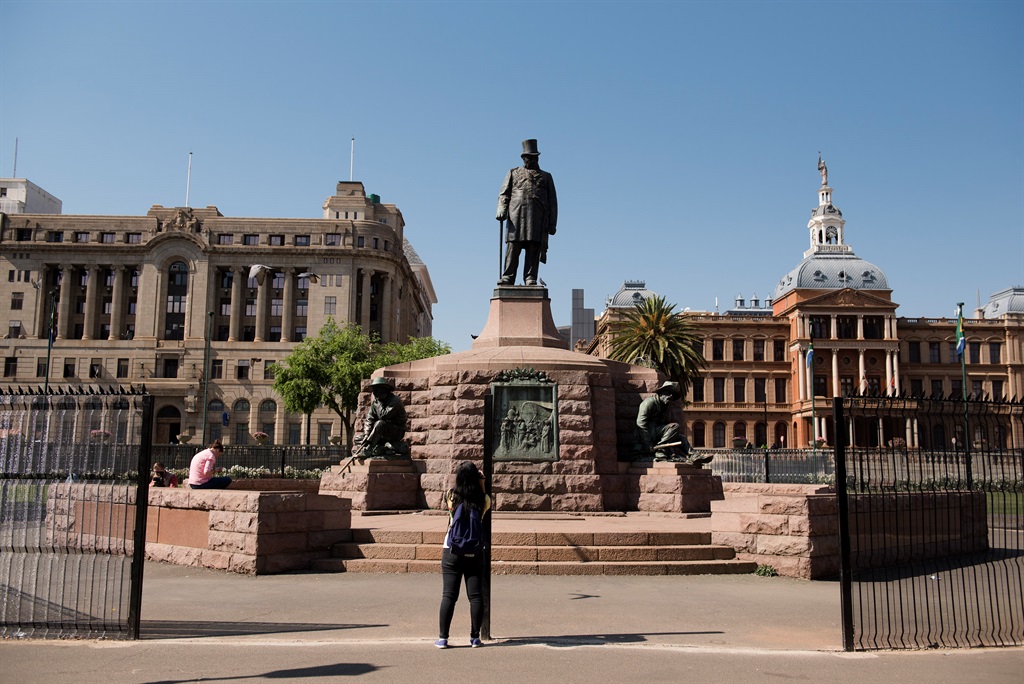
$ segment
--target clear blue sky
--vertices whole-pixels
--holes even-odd
[[[885,271],[902,316],[950,316],[958,300],[973,305],[1005,287],[1024,284],[1024,3],[1018,2],[333,2],[59,2],[3,0],[0,14],[0,176],[12,174],[16,138],[20,139],[16,171],[61,198],[67,214],[143,215],[152,204],[184,205],[188,151],[194,152],[190,205],[215,205],[227,216],[320,217],[322,202],[349,173],[349,138],[356,137],[355,179],[403,211],[410,240],[428,265],[437,289],[434,335],[464,350],[484,325],[498,268],[497,192],[506,170],[519,164],[520,140],[538,137],[541,167],[553,173],[559,193],[559,227],[540,275],[548,283],[557,324],[569,323],[572,288],[584,288],[587,305],[599,311],[625,279],[642,279],[682,309],[728,308],[737,293],[767,295],[809,247],[806,224],[816,200],[818,150],[828,163],[834,202],[845,213],[847,243]]]

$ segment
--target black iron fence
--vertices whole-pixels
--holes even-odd
[[[721,476],[723,482],[776,483],[791,483],[833,485],[835,480],[835,469],[834,452],[830,449],[747,449],[719,450],[706,450],[707,455],[714,455],[710,467],[715,475]]]
[[[226,445],[223,452],[217,459],[217,467],[226,469],[235,477],[258,477],[262,475],[275,475],[279,477],[317,477],[319,473],[343,462],[350,455],[346,446],[298,445]],[[203,446],[186,444],[152,446],[153,462],[162,462],[166,467],[179,472],[187,470],[192,458]]]
[[[1024,453],[1024,403],[947,399],[844,398],[833,401],[836,442],[836,481],[841,527],[844,644],[848,650],[1016,645],[1024,642]],[[860,443],[881,444],[873,448],[850,446]]]
[[[81,637],[138,636],[146,519],[147,484],[149,463],[148,445],[152,426],[152,397],[133,390],[110,393],[97,392],[86,395],[0,395],[0,637],[40,636]],[[126,471],[137,474],[132,480],[124,478]]]

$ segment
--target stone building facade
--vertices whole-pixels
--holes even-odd
[[[699,448],[731,448],[748,444],[803,448],[816,437],[834,444],[830,417],[832,397],[857,394],[960,397],[964,391],[960,363],[956,350],[956,319],[901,317],[883,269],[857,256],[846,240],[845,220],[832,199],[833,191],[824,178],[807,226],[809,246],[798,265],[781,278],[770,299],[737,297],[735,307],[725,312],[684,311],[702,331],[708,368],[687,394],[686,425],[690,441]],[[1013,287],[993,295],[987,305],[965,315],[967,393],[972,396],[1004,399],[1024,397],[1024,288]],[[606,358],[614,330],[635,303],[655,294],[640,280],[627,282],[610,300],[597,322],[595,337],[586,345],[587,353]],[[855,443],[871,446],[900,436],[911,446],[947,446],[955,436],[917,426],[887,425],[883,430],[865,429],[854,437]],[[1021,425],[1008,421],[993,435],[972,435],[972,439],[1015,448],[1024,447]]]
[[[437,302],[428,270],[405,237],[405,221],[398,207],[366,193],[361,182],[338,182],[335,193],[324,201],[320,219],[225,218],[216,207],[197,208],[153,206],[145,216],[91,216],[0,213],[0,277],[6,286],[0,300],[0,351],[5,361],[1,388],[143,385],[156,397],[155,443],[173,442],[180,433],[220,437],[227,443],[248,443],[253,432],[264,431],[279,444],[325,443],[341,429],[338,418],[324,409],[306,418],[288,414],[272,390],[272,366],[332,317],[342,325],[353,322],[387,342],[432,334],[432,305]],[[117,436],[127,425],[103,426]]]

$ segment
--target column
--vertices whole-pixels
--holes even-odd
[[[267,271],[262,284],[258,285],[257,298],[256,324],[255,336],[254,341],[259,342],[264,341],[267,331],[268,307],[269,291],[273,281],[273,271]]]
[[[886,386],[885,395],[890,396],[893,394],[892,388],[893,384],[893,375],[892,353],[887,351],[885,356]]]
[[[118,340],[122,332],[124,312],[124,289],[126,270],[124,265],[113,265],[114,278],[111,307],[111,322],[108,340]]]
[[[361,286],[362,292],[362,307],[360,324],[364,334],[369,334],[370,328],[371,283],[373,274],[373,270],[362,269],[362,282]]]
[[[378,313],[381,321],[381,339],[385,342],[394,341],[392,337],[392,321],[394,313],[394,309],[392,300],[393,284],[393,277],[389,274],[384,274],[381,279],[381,293],[379,309]]]
[[[244,297],[244,289],[246,282],[245,270],[242,268],[233,268],[232,273],[231,306],[229,325],[229,334],[228,341],[239,341],[241,334],[241,321],[245,306]]]
[[[837,339],[837,316],[833,314],[830,317],[830,339]]]
[[[798,399],[802,401],[806,399],[806,382],[805,378],[806,358],[806,353],[803,349],[799,350],[798,367],[798,390],[799,394]]]
[[[40,269],[36,289],[37,293],[35,305],[34,326],[32,333],[33,337],[40,339],[44,339],[47,334],[49,320],[47,314],[47,308],[50,297],[50,290],[48,283],[49,267],[44,265]]]
[[[863,349],[858,350],[859,390],[860,393],[866,393],[867,389],[866,380],[866,376],[865,353]],[[861,320],[858,324],[859,328],[859,334],[862,333]]]
[[[89,340],[93,339],[96,320],[96,311],[98,300],[97,296],[100,285],[101,276],[100,275],[101,271],[100,267],[96,265],[91,265],[88,270],[88,275],[84,316],[84,323],[83,340]]]
[[[70,264],[62,264],[60,268],[62,275],[60,287],[60,295],[56,339],[64,339],[68,337],[70,329],[70,321],[72,308],[73,290],[73,283],[75,274],[75,270]]]
[[[893,385],[895,394],[898,395],[901,393],[901,382],[899,372],[899,354],[897,350],[892,353],[892,358],[894,382]]]
[[[283,293],[283,303],[281,325],[282,330],[280,342],[286,343],[291,341],[294,324],[294,318],[296,305],[295,284],[296,268],[287,268],[284,272],[285,277]]]
[[[837,350],[832,350],[832,381],[833,397],[839,397],[840,395],[839,367],[838,354]]]
[[[864,340],[864,317],[862,313],[857,316],[857,340]]]

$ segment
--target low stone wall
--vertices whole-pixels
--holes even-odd
[[[351,539],[351,513],[348,499],[303,491],[193,490],[186,488],[152,488],[149,493],[146,539],[146,558],[182,565],[222,569],[244,574],[269,574],[308,568],[314,559],[327,558],[334,543]],[[105,484],[60,484],[50,486],[46,525],[48,542],[62,548],[131,554],[133,550],[135,487]]]
[[[724,500],[711,502],[712,542],[732,546],[740,559],[773,566],[781,575],[811,579],[836,576],[840,569],[838,506],[836,495],[824,486],[810,485],[726,483],[724,487]],[[892,563],[926,559],[984,550],[988,546],[984,492],[926,492],[883,495],[854,495],[850,497],[852,563],[860,570]],[[938,511],[937,515],[921,515],[922,511]]]

